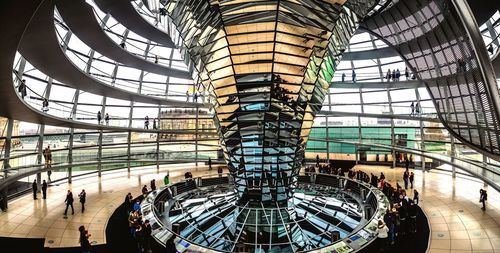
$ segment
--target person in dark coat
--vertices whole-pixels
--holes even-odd
[[[175,241],[176,236],[174,235],[172,235],[167,241],[165,247],[166,245],[166,253],[176,253],[178,252],[176,248]]]
[[[48,186],[45,180],[43,180],[42,187],[42,195],[43,197],[41,198],[46,199],[47,193],[47,188]]]
[[[37,189],[38,191],[37,185],[36,178],[32,184],[33,196],[34,200],[38,199],[37,198]]]
[[[156,190],[156,186],[155,179],[153,179],[150,181],[150,185],[151,191],[155,191]]]
[[[148,219],[144,221],[142,232],[143,230],[143,244],[144,252],[149,252],[151,249],[150,240],[152,232],[152,229]]]
[[[414,174],[412,171],[409,176],[410,188],[413,189],[414,179]]]
[[[73,215],[74,213],[73,201],[74,202],[73,194],[70,189],[69,191],[68,189],[68,192],[66,196],[65,202],[66,204],[66,208],[64,214],[66,217],[67,213],[68,207],[71,206],[72,212]]]
[[[212,162],[210,157],[209,156],[208,163],[208,170],[211,171],[212,169]]]
[[[80,237],[79,242],[80,240],[81,250],[84,253],[90,253],[91,247],[91,245],[89,239],[90,235],[83,225],[79,227]]]
[[[82,209],[82,213],[84,212],[85,208],[86,197],[86,193],[84,189],[83,188],[81,192],[80,192],[78,196],[79,196],[79,200],[81,204],[82,208],[81,211]]]

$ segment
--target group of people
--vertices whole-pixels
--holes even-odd
[[[416,103],[416,105],[413,101],[410,106],[411,110],[410,116],[420,116],[420,115],[422,111],[422,109],[419,102]]]
[[[206,97],[202,94],[204,93],[198,92],[190,92],[188,91],[190,90],[186,91],[186,102],[189,102],[191,97],[193,97],[192,102],[198,102],[198,98],[201,97],[201,98],[204,103],[204,97]]]
[[[149,116],[145,116],[144,121],[144,129],[149,129],[149,123],[150,121]],[[153,121],[153,129],[156,130],[158,129],[157,122],[158,122],[157,118],[154,118]]]
[[[137,250],[139,253],[146,252],[151,252],[151,237],[152,229],[149,220],[143,220],[140,206],[142,201],[149,192],[145,184],[142,189],[142,195],[136,198],[135,201],[131,193],[128,193],[125,198],[124,206],[128,216],[128,222],[131,235],[135,240],[137,245]],[[156,189],[155,181],[154,178],[151,182],[151,190]]]
[[[351,76],[352,78],[352,82],[354,82],[354,84],[357,80],[357,75],[354,69],[353,68]],[[346,74],[344,73],[342,73],[341,78],[341,82],[345,82]]]
[[[72,213],[73,216],[74,214],[74,205],[73,207],[74,198],[73,194],[71,190],[68,190],[67,193],[65,201],[66,207],[64,212],[64,216],[67,216],[67,212],[69,207],[71,207]],[[79,200],[79,201],[81,204],[81,212],[84,213],[85,209],[86,197],[86,193],[84,189],[82,189],[82,191],[78,194]]]
[[[102,119],[102,115],[100,110],[99,112],[98,110],[97,117],[98,124],[101,124]],[[109,123],[110,117],[108,113],[106,113],[105,116],[104,121],[105,119],[105,124],[108,125],[109,125]]]

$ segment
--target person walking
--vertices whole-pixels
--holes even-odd
[[[381,251],[385,251],[386,241],[388,237],[388,234],[389,230],[383,220],[379,220],[378,223],[377,230],[377,234],[379,249]]]
[[[486,209],[485,205],[487,198],[487,194],[486,190],[482,189],[480,189],[480,201],[482,204],[482,208],[480,208],[484,211]]]
[[[81,189],[83,190],[79,193],[78,197],[82,207],[82,214],[85,210],[86,196],[86,193],[84,189]]]
[[[415,113],[417,116],[421,116],[420,115],[421,110],[420,105],[418,101],[415,106]]]
[[[43,180],[42,185],[42,199],[46,199],[47,193],[47,188],[48,186],[45,180]]]
[[[354,82],[355,84],[356,80],[356,73],[354,69],[352,71],[352,82]]]
[[[399,81],[400,80],[400,76],[401,74],[399,69],[397,69],[396,72],[396,81]]]
[[[410,106],[411,110],[410,116],[414,116],[415,110],[414,102],[412,102]]]
[[[47,172],[48,181],[51,182],[51,176],[52,172],[53,171],[49,170]]]
[[[97,120],[99,125],[101,123],[102,115],[101,116],[101,111],[98,111],[97,116]]]
[[[36,200],[37,198],[37,193],[38,189],[37,187],[37,183],[36,178],[32,184],[33,195],[33,199]]]
[[[391,71],[389,68],[388,70],[385,77],[387,80],[388,83],[391,79]]]
[[[106,125],[110,125],[109,124],[110,117],[108,113],[106,113],[105,117],[105,121]]]
[[[156,130],[157,130],[157,122],[156,118],[154,118],[153,123],[153,129]]]
[[[72,214],[74,214],[74,210],[73,203],[74,202],[73,193],[72,194],[71,190],[68,190],[65,201],[66,205],[66,210],[65,208],[64,216],[66,216],[67,215],[68,207],[71,206],[72,212]]]
[[[146,115],[144,119],[145,120],[144,123],[144,129],[149,129],[149,117]]]
[[[414,177],[414,172],[411,172],[409,176],[410,188],[413,189]],[[409,163],[408,159],[407,162]]]
[[[43,151],[43,155],[45,162],[45,167],[48,167],[49,165],[48,149],[50,148],[50,145],[48,145],[47,148],[46,147]]]
[[[82,253],[90,253],[91,247],[90,240],[89,242],[89,237],[92,235],[88,233],[88,232],[83,225],[79,227],[80,237],[79,239]]]

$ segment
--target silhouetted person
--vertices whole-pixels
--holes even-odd
[[[27,94],[27,88],[25,79],[22,79],[22,80],[19,85],[18,87],[18,91],[20,94],[23,100]]]
[[[48,181],[51,182],[51,176],[52,172],[53,171],[49,170],[47,172]]]
[[[344,82],[345,82],[345,80],[346,74],[344,73],[342,73],[342,77],[341,81]]]
[[[485,203],[487,199],[487,194],[486,190],[480,189],[480,201],[482,204],[482,208],[480,209],[484,210],[486,209],[485,207]]]
[[[42,198],[45,199],[46,199],[47,193],[47,188],[48,186],[45,180],[43,180],[42,185]]]
[[[143,226],[142,230],[143,232],[143,244],[144,252],[149,252],[151,249],[150,241],[152,230],[149,220],[145,220]]]
[[[409,174],[408,169],[406,169],[403,175],[404,187],[406,191],[408,188]]]
[[[147,116],[145,116],[144,123],[144,129],[149,129],[149,117]]]
[[[33,196],[34,200],[38,199],[37,198],[37,189],[38,191],[37,185],[36,178],[32,184]]]
[[[415,112],[415,108],[414,103],[413,101],[410,106],[411,110],[410,116],[413,116]]]
[[[49,110],[48,105],[49,107],[49,103],[47,99],[48,98],[44,98],[42,104],[42,110],[43,112],[47,112]]]
[[[98,111],[97,116],[97,120],[99,125],[101,123],[102,115],[101,116],[101,111]]]
[[[67,214],[68,207],[71,206],[72,212],[72,214],[74,214],[74,210],[73,203],[74,202],[73,193],[69,190],[68,190],[65,201],[66,205],[65,211],[64,213],[65,217]]]
[[[155,64],[158,64],[158,57],[159,56],[155,55]]]
[[[91,236],[85,228],[84,226],[80,226],[79,229],[80,235],[79,242],[80,240],[81,250],[84,253],[90,253],[91,247],[91,245],[89,241],[89,237]]]
[[[414,174],[415,173],[411,172],[409,177],[410,187],[412,190],[413,188],[414,178]],[[407,162],[409,163],[408,159]]]
[[[212,162],[210,157],[209,156],[208,163],[208,170],[211,171],[212,169]]]
[[[153,129],[156,130],[157,128],[157,122],[156,117],[153,121]]]
[[[105,117],[105,121],[106,125],[110,125],[109,124],[110,117],[108,113],[106,113]]]
[[[174,235],[172,235],[167,241],[165,246],[166,248],[166,253],[176,253],[178,252],[176,248],[175,241],[176,236]]]
[[[408,69],[409,68],[405,67],[405,77],[407,81],[409,78],[409,74]]]
[[[415,188],[414,190],[413,199],[414,203],[418,205],[419,203],[419,193]]]
[[[126,45],[125,42],[121,42],[120,45],[123,49],[126,49]]]
[[[356,82],[356,73],[354,69],[352,71],[352,82]]]
[[[223,171],[222,167],[218,167],[218,173],[219,177],[222,177]]]
[[[83,190],[79,193],[78,197],[82,207],[82,213],[84,212],[85,208],[86,197],[86,193],[84,189],[81,189]]]
[[[153,179],[150,181],[150,185],[151,191],[155,191],[156,190],[156,186],[155,179]]]

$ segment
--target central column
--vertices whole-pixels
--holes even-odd
[[[336,66],[358,23],[358,15],[362,15],[377,1],[356,1],[352,7],[345,1],[328,0],[322,1],[231,1],[177,0],[165,2],[170,20],[177,29],[171,29],[171,36],[183,38],[181,50],[185,58],[190,60],[196,69],[195,81],[201,90],[209,92],[215,113],[215,120],[228,167],[235,181],[240,204],[273,205],[277,202],[286,201],[291,195],[297,183],[297,177],[303,161],[305,145],[316,114],[321,108]]]

